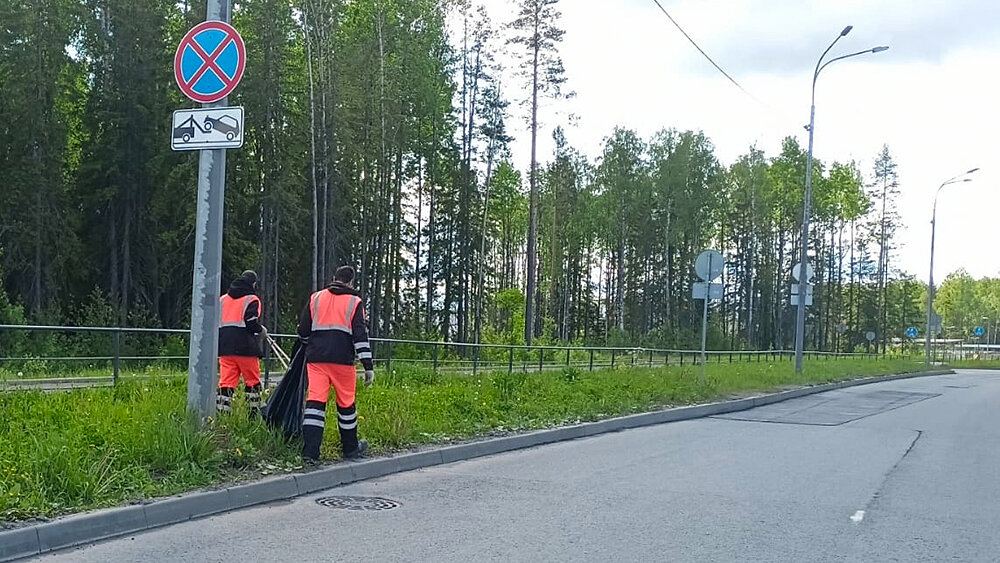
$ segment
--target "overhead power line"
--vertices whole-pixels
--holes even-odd
[[[722,74],[734,85],[750,97],[756,99],[753,95],[749,92],[737,81],[731,76],[704,51],[696,42],[667,11],[659,0],[653,0],[658,7],[671,22],[706,59]]]
[[[745,88],[708,55],[671,15],[665,8],[660,0],[652,0],[670,21],[698,51],[706,60],[735,86],[742,92],[772,115],[788,125],[797,121],[784,113],[777,110],[773,107],[759,99]]]

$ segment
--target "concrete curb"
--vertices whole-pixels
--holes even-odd
[[[342,485],[402,472],[564,441],[635,428],[735,412],[809,395],[868,384],[920,377],[954,374],[952,369],[854,380],[820,385],[760,396],[708,404],[675,408],[517,435],[356,463],[346,463],[310,472],[271,478],[218,490],[194,492],[145,504],[114,508],[70,516],[44,523],[0,532],[0,563],[91,543],[102,540],[261,504],[302,496]]]

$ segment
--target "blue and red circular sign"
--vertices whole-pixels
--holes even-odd
[[[223,99],[235,89],[243,75],[246,63],[246,49],[242,38],[234,28],[225,22],[217,21],[206,21],[191,29],[182,40],[176,52],[174,62],[174,74],[179,87],[186,96],[199,103],[212,103]]]

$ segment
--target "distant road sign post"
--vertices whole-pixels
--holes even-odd
[[[246,49],[242,38],[230,24],[232,13],[232,0],[207,0],[206,21],[192,28],[180,42],[174,58],[175,79],[182,92],[193,101],[206,105],[211,111],[204,113],[192,110],[174,116],[171,133],[172,147],[176,150],[200,149],[194,260],[187,403],[190,410],[198,414],[202,420],[213,414],[217,383],[218,329],[220,314],[219,292],[221,287],[222,242],[226,157],[226,147],[241,147],[243,134],[242,109],[238,108],[225,108],[227,97],[239,84],[246,66]],[[204,146],[195,146],[204,140]],[[238,110],[239,120],[234,114]]]
[[[709,250],[701,253],[697,258],[695,264],[695,270],[697,275],[705,282],[711,282],[721,276],[724,270],[724,257],[717,251]]]
[[[913,339],[917,338],[918,334],[918,329],[915,327],[909,327],[906,331],[906,336],[911,339]]]
[[[802,288],[805,287],[805,302],[806,306],[813,306],[814,286],[811,284],[807,284],[799,283],[797,284],[792,284],[791,289],[790,304],[794,306],[798,305],[800,297],[802,294]]]
[[[697,257],[695,264],[695,272],[704,283],[693,285],[693,298],[698,299],[703,299],[703,321],[701,345],[701,377],[704,378],[706,359],[708,306],[711,299],[722,299],[724,289],[722,284],[711,283],[723,274],[725,264],[723,254],[713,250],[706,250]]]
[[[811,265],[807,263],[805,267],[805,277],[803,280],[802,271],[802,263],[798,263],[793,267],[792,271],[792,275],[795,280],[799,282],[807,283],[811,281],[814,276],[814,269]]]
[[[976,326],[974,329],[974,335],[978,337],[982,337],[985,333],[985,331],[984,327],[980,326]]]

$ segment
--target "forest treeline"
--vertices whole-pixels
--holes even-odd
[[[557,0],[511,0],[510,21],[492,21],[484,9],[464,0],[243,0],[235,3],[233,23],[247,42],[246,77],[229,102],[246,108],[246,146],[228,153],[223,269],[226,282],[247,267],[259,272],[267,325],[288,332],[309,292],[325,283],[339,264],[356,264],[375,336],[458,341],[523,342],[527,325],[535,342],[575,342],[686,347],[697,341],[701,306],[691,299],[694,258],[707,247],[726,254],[725,299],[712,309],[711,344],[717,348],[788,348],[794,332],[788,285],[800,234],[806,153],[793,137],[786,138],[778,155],[751,147],[733,163],[722,163],[704,133],[667,128],[647,139],[624,127],[609,132],[600,155],[589,159],[568,142],[569,118],[552,112],[551,100],[571,95],[558,51],[563,37]],[[204,1],[146,0],[0,0],[0,319],[7,322],[184,327],[189,323],[197,154],[170,151],[169,113],[193,105],[179,93],[172,76],[172,55],[181,35],[205,17]],[[850,163],[815,161],[813,240],[816,290],[808,318],[810,347],[849,351],[863,345],[866,331],[876,331],[883,344],[921,322],[925,288],[897,270],[898,184],[895,162],[886,147],[868,171]],[[509,146],[526,123],[532,146],[532,163],[513,163]],[[536,154],[538,121],[556,126],[554,154]]]

